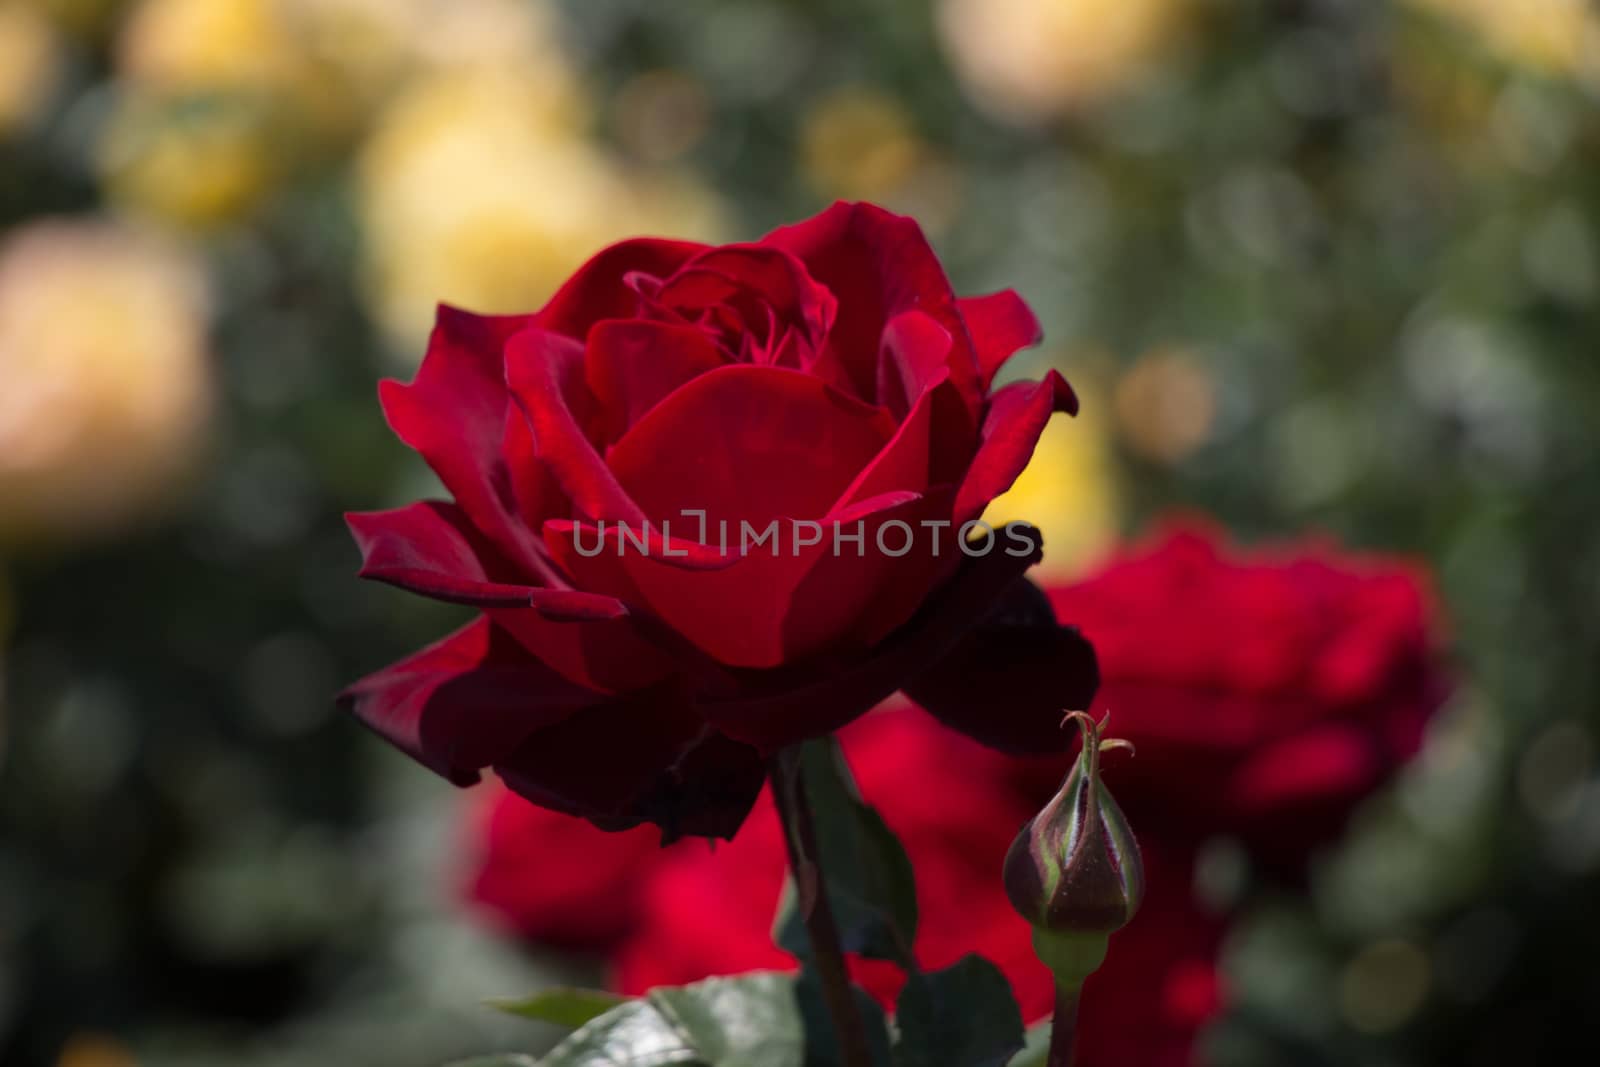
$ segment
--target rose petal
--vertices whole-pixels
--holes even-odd
[[[338,697],[340,706],[413,758],[459,786],[477,782],[480,770],[514,752],[532,732],[560,721],[601,698],[593,692],[570,683],[525,652],[520,645],[483,618],[411,656],[354,684]]]
[[[634,320],[612,320],[600,323],[590,332],[585,357],[586,380],[599,406],[599,433],[602,441],[613,442],[664,398],[696,377],[727,363],[727,359],[703,331],[695,327]]]
[[[982,396],[976,360],[955,297],[943,269],[916,222],[869,204],[840,202],[809,220],[777,229],[761,241],[786,250],[801,258],[811,276],[841,298],[830,342],[849,371],[859,397],[875,397],[879,343],[886,325],[898,314],[917,308],[947,330],[953,340],[949,362],[951,378],[970,411],[977,412]]]
[[[655,406],[612,449],[607,459],[616,479],[648,517],[673,518],[703,509],[709,522],[749,520],[760,525],[779,517],[819,518],[891,437],[895,426],[884,411],[859,404],[811,376],[779,368],[732,364],[703,374]]]
[[[587,398],[587,387],[583,385],[584,348],[573,339],[539,329],[528,329],[510,338],[505,349],[505,374],[513,397],[526,415],[541,458],[579,512],[590,517],[628,522],[642,528],[645,516],[619,484],[584,432],[582,418],[587,412],[573,408],[575,398],[581,405]]]
[[[426,501],[390,511],[346,514],[346,520],[364,557],[360,577],[383,582],[435,599],[483,607],[535,607],[551,619],[584,620],[615,619],[627,614],[624,604],[613,598],[573,590],[536,587],[517,580],[514,570],[471,525],[461,508],[446,502]]]
[[[631,611],[626,616],[609,618],[581,617],[573,610],[561,615],[562,604],[540,600],[533,611],[525,608],[487,608],[487,615],[535,657],[573,683],[608,695],[646,687],[683,671],[677,657],[655,637],[653,622]],[[598,602],[620,602],[601,593],[582,593]]]
[[[1013,383],[992,394],[983,424],[981,444],[962,484],[956,502],[956,522],[963,523],[980,516],[991,500],[1008,490],[1026,466],[1051,415],[1059,411],[1075,415],[1079,403],[1070,386],[1058,372],[1051,370],[1043,381]]]
[[[1024,755],[1060,751],[1069,748],[1075,733],[1060,728],[1064,711],[1089,708],[1100,679],[1093,647],[1072,627],[1057,625],[1047,597],[1023,577],[1017,579],[983,622],[969,632],[946,656],[905,686],[906,694],[940,721],[998,750]]]
[[[574,715],[529,737],[525,744],[494,767],[512,789],[543,806],[587,817],[606,829],[621,829],[647,822],[659,824],[667,841],[683,833],[732,837],[759,793],[765,770],[755,751],[712,734],[679,687],[666,684],[616,698]],[[693,777],[682,773],[685,763],[692,765]]]
[[[454,504],[426,500],[396,510],[346,513],[346,522],[364,558],[360,576],[445,601],[476,605],[529,605],[532,588],[509,573],[512,569],[471,525],[463,510]]]
[[[708,247],[698,243],[651,238],[623,240],[598,252],[564,284],[532,321],[541,329],[581,340],[585,338],[591,326],[604,319],[631,318],[637,308],[638,292],[626,282],[628,274],[638,274],[664,278]]]
[[[870,551],[862,561],[845,551],[838,573],[859,579],[821,588],[807,580],[814,570],[832,556],[835,519],[852,532],[856,521],[863,521],[869,546],[879,523],[895,517],[918,499],[915,493],[886,493],[812,525],[772,519],[772,539],[758,545],[755,539],[769,528],[757,525],[748,540],[738,525],[729,527],[729,562],[715,570],[686,568],[683,561],[643,556],[630,547],[620,560],[625,578],[599,570],[619,560],[573,562],[574,574],[606,583],[596,588],[627,589],[630,603],[636,603],[718,663],[751,668],[769,667],[812,653],[825,644],[845,645],[855,618],[866,608],[872,589],[867,576],[883,559]],[[720,548],[720,531],[713,549]]]
[[[876,397],[897,419],[903,419],[921,396],[939,382],[950,378],[949,365],[952,335],[930,316],[920,311],[911,311],[895,316],[884,329],[877,370]]]
[[[380,400],[391,428],[401,440],[422,455],[472,521],[506,558],[531,570],[537,566],[538,542],[518,518],[517,505],[501,448],[508,398],[504,380],[502,353],[507,337],[527,322],[524,316],[479,316],[441,304],[426,356],[412,384],[386,380],[380,384]]]
[[[1010,289],[987,295],[960,299],[958,304],[973,343],[984,388],[988,389],[998,371],[1017,351],[1039,344],[1043,337],[1043,332],[1034,314],[1018,293]]]
[[[524,526],[536,532],[549,516],[571,514],[571,503],[548,465],[540,456],[526,415],[515,402],[506,405],[502,452],[509,475],[511,493]],[[546,574],[545,584],[559,584],[550,575]]]
[[[840,510],[871,496],[890,491],[903,490],[921,493],[930,485],[933,423],[936,401],[935,390],[945,381],[941,375],[919,398],[883,449],[856,476],[829,511]]]
[[[1035,540],[1034,551],[1016,557],[999,550],[967,560],[940,592],[914,618],[865,657],[844,669],[819,670],[815,664],[797,664],[744,676],[747,692],[732,699],[703,701],[700,708],[707,719],[730,736],[768,753],[798,740],[836,730],[907,683],[953,648],[978,618],[982,618],[1013,581],[1038,559],[1037,532],[1028,530]]]
[[[778,248],[756,244],[744,244],[711,248],[684,265],[656,294],[658,302],[692,316],[694,312],[730,301],[745,310],[748,327],[765,328],[766,322],[749,321],[749,314],[756,311],[755,304],[770,309],[778,322],[798,329],[809,351],[822,344],[838,310],[835,295],[813,281],[798,258]],[[768,337],[770,347],[776,350],[778,338]]]

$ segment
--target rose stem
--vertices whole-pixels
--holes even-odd
[[[1046,1067],[1072,1067],[1075,1057],[1080,987],[1069,988],[1058,982],[1056,986],[1056,1004],[1052,1022],[1051,1039]]]
[[[842,1067],[871,1067],[872,1061],[865,1026],[849,979],[817,849],[816,832],[801,770],[799,749],[797,745],[774,758],[771,764],[772,791],[788,849],[790,864],[795,879],[798,904],[807,932],[825,1003],[839,1046]]]

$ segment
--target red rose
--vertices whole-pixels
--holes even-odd
[[[629,240],[599,253],[537,314],[488,318],[444,307],[414,383],[385,382],[380,394],[391,427],[429,462],[455,499],[349,516],[368,577],[482,611],[467,628],[350,688],[342,700],[363,721],[436,772],[465,785],[488,766],[534,802],[618,828],[650,820],[672,834],[732,835],[761,787],[765,754],[836,729],[902,686],[930,711],[988,741],[1023,748],[1063,748],[1056,711],[1093,693],[1093,654],[1018,582],[1038,552],[1025,533],[969,557],[956,532],[1015,480],[1052,412],[1075,410],[1076,399],[1060,375],[991,389],[994,373],[1013,352],[1038,340],[1038,324],[1014,292],[958,300],[916,223],[867,205],[840,205],[752,244],[714,247],[664,240]],[[948,699],[932,664],[998,604],[1008,647],[1028,649],[988,682],[1008,716]]]
[[[1110,714],[1111,731],[1137,745],[1137,759],[1113,761],[1106,774],[1142,842],[1155,834],[1190,842],[1219,832],[1240,835],[1264,862],[1292,869],[1312,846],[1336,834],[1352,807],[1416,752],[1426,724],[1447,694],[1427,584],[1417,567],[1403,562],[1342,554],[1325,544],[1238,554],[1201,527],[1171,531],[1114,559],[1095,575],[1050,593],[1057,612],[1081,626],[1098,653],[1104,681],[1093,706]],[[1066,764],[1044,760],[1029,788],[1034,794],[1057,781]]]

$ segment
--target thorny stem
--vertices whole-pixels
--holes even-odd
[[[798,907],[807,930],[814,964],[839,1048],[841,1067],[871,1067],[871,1052],[861,1012],[855,1000],[819,860],[815,826],[800,767],[800,755],[798,745],[779,754],[770,762],[772,789],[788,849],[790,864],[796,883]]]
[[[1075,1057],[1080,987],[1066,987],[1057,981],[1055,1011],[1051,1026],[1051,1039],[1046,1067],[1072,1067]]]

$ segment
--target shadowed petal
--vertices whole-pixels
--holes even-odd
[[[761,760],[753,750],[710,732],[680,686],[665,684],[612,699],[532,735],[521,747],[494,767],[511,788],[540,805],[587,817],[604,829],[623,829],[646,821],[661,825],[666,841],[685,833],[732,838],[759,792],[765,774]]]
[[[948,654],[905,686],[905,694],[942,722],[994,748],[1023,755],[1062,751],[1070,747],[1076,732],[1060,728],[1064,711],[1089,708],[1100,680],[1093,647],[1072,627],[1058,625],[1048,599],[1025,578],[1017,578],[985,619],[971,630]]]
[[[814,737],[839,728],[912,680],[956,646],[977,619],[984,617],[1011,585],[1039,556],[1038,532],[1029,529],[1032,550],[1015,556],[1000,550],[966,560],[942,590],[908,622],[857,663],[842,669],[805,663],[745,676],[747,694],[727,700],[703,702],[702,710],[708,720],[731,737],[770,752],[804,737]]]
[[[413,758],[459,786],[477,782],[480,770],[512,754],[532,732],[560,721],[603,698],[569,682],[526,653],[521,646],[482,617],[456,633],[356,683],[339,696],[339,705]]]

